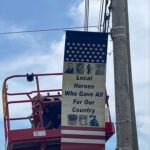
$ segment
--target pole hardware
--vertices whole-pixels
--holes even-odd
[[[112,28],[110,32],[111,39],[114,40],[115,37],[122,36],[126,36],[126,27],[124,26],[119,26]]]
[[[121,147],[119,148],[114,149],[117,150],[134,150],[129,147]]]
[[[127,122],[131,122],[131,120],[127,119],[125,120],[121,120],[116,122],[116,124],[126,123]]]

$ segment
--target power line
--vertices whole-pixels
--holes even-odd
[[[17,34],[29,33],[40,32],[44,32],[59,31],[60,30],[61,31],[75,29],[82,29],[85,27],[81,26],[79,27],[70,27],[56,28],[41,29],[29,30],[15,31],[1,32],[0,31],[0,35],[4,35]],[[87,26],[90,28],[94,28],[92,27],[97,28],[99,27],[96,26]]]
[[[99,15],[98,26],[94,25],[96,26],[92,25],[94,26],[88,26],[87,24],[87,28],[95,28],[99,29],[100,32],[108,32],[110,17],[111,10],[112,8],[111,9],[112,4],[112,0],[110,0],[111,2],[110,1],[110,6],[108,7],[109,11],[108,15],[106,12],[107,12],[107,7],[109,0],[103,0],[101,2],[100,0],[100,4]],[[14,31],[0,32],[0,35],[3,35],[18,34],[28,33],[43,32],[57,31],[61,31],[74,29],[82,29],[86,27],[84,26],[85,27],[81,26],[76,26],[74,27],[68,27],[54,28],[40,29],[26,30],[18,31]],[[85,16],[88,21],[89,13],[89,11],[88,13],[86,8],[85,11]],[[106,24],[107,21],[107,26]],[[105,3],[103,2],[105,1]],[[103,31],[102,29],[103,27]]]

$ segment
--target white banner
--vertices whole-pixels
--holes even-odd
[[[94,127],[105,127],[105,78],[106,66],[107,44],[107,35],[99,33],[82,32],[68,31],[66,35],[66,43],[65,47],[64,66],[63,84],[62,109],[62,126],[73,126]],[[102,40],[100,40],[102,35]]]

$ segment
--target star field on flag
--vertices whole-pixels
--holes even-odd
[[[64,62],[79,62],[96,63],[106,63],[107,51],[107,40],[108,34],[106,33],[88,32],[74,31],[67,31],[66,34],[65,52]],[[81,38],[78,38],[79,37]]]
[[[64,58],[62,95],[63,102],[61,109],[61,141],[62,144],[67,144],[71,145],[73,143],[77,144],[80,149],[80,143],[83,147],[83,144],[91,145],[90,149],[95,146],[99,147],[96,149],[105,149],[100,147],[102,146],[105,147],[105,99],[106,71],[107,49],[108,37],[108,33],[93,32],[73,31],[66,31],[65,45]],[[97,135],[102,132],[100,136]],[[84,142],[88,140],[87,144]],[[96,140],[98,142],[92,142]],[[70,139],[72,140],[70,143]]]

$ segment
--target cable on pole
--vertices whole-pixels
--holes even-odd
[[[103,15],[104,5],[104,0],[101,1],[101,0],[100,1],[100,5],[99,16],[99,20],[98,25],[100,33],[102,30],[101,28],[103,27],[102,23],[103,19]]]
[[[106,32],[106,22],[108,18],[107,10],[108,0],[105,0],[105,6],[104,17],[103,28],[103,32]]]
[[[112,0],[101,0],[100,2],[99,17],[98,23],[99,31],[102,32],[109,32],[109,29],[110,25],[109,27],[110,18],[112,10]]]
[[[112,11],[112,0],[110,0],[110,3],[108,7],[109,14],[108,12],[109,16],[107,23],[107,29],[106,29],[108,33],[109,28],[110,28],[109,24],[110,22],[110,18]]]

